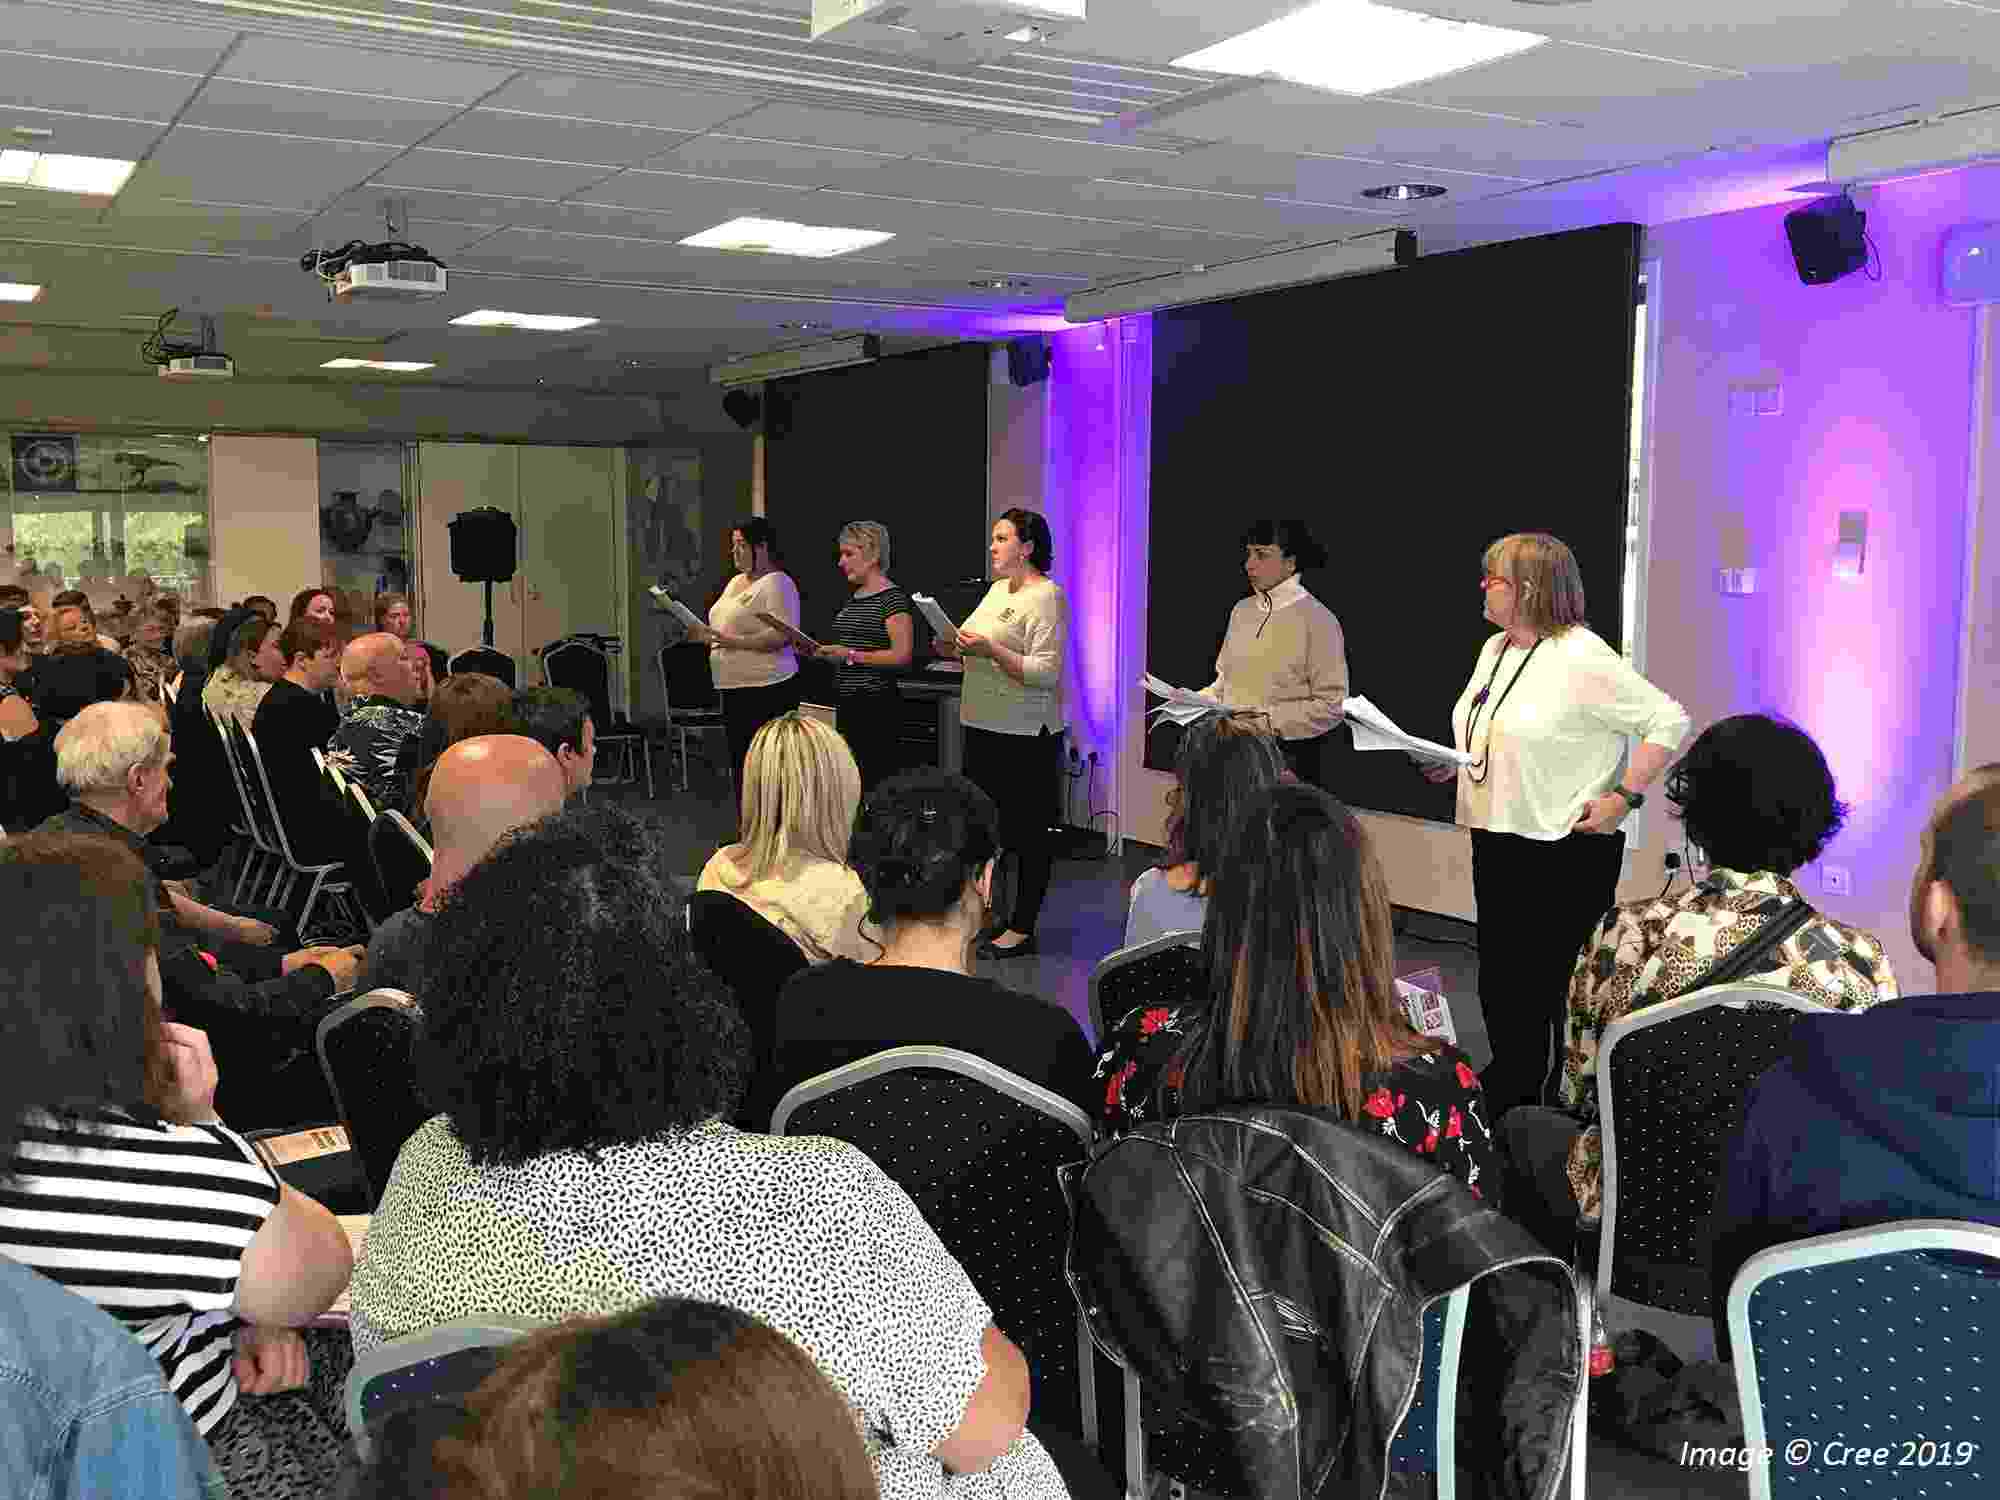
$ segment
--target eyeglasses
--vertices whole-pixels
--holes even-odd
[[[1511,581],[1505,578],[1493,575],[1482,575],[1481,582],[1482,591],[1490,588],[1495,585],[1512,586]]]

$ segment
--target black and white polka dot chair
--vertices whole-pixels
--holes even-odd
[[[1171,932],[1109,954],[1094,967],[1087,984],[1092,1046],[1102,1047],[1107,1018],[1113,1022],[1140,1005],[1176,1005],[1189,999],[1205,981],[1205,970],[1200,956],[1201,930]]]
[[[1751,1500],[1890,1495],[1975,1498],[2000,1492],[2000,1352],[2000,1229],[1983,1224],[1944,1220],[1909,1220],[1818,1236],[1765,1250],[1746,1261],[1731,1283],[1727,1309],[1747,1450],[1756,1456],[1748,1470]]]
[[[1710,1313],[1709,1228],[1721,1154],[1751,1082],[1785,1055],[1798,1013],[1837,1014],[1799,994],[1771,985],[1745,983],[1702,990],[1638,1010],[1607,1027],[1599,1040],[1596,1081],[1602,1148],[1602,1207],[1597,1292],[1600,1307],[1613,1296],[1705,1320]]]
[[[801,1082],[784,1095],[771,1118],[772,1135],[827,1135],[857,1146],[905,1190],[993,1312],[994,1321],[1021,1349],[1032,1375],[1031,1412],[1067,1428],[1069,1411],[1080,1413],[1077,1433],[1092,1450],[1098,1445],[1098,1417],[1093,1346],[1065,1274],[1071,1212],[1055,1171],[1089,1156],[1092,1124],[1073,1103],[978,1056],[955,1049],[911,1046],[891,1049]]]
[[[496,1367],[507,1346],[547,1325],[535,1321],[500,1315],[480,1315],[412,1333],[386,1342],[356,1359],[344,1387],[344,1404],[349,1429],[361,1459],[368,1459],[372,1446],[370,1428],[400,1406],[432,1400],[456,1400],[472,1393]]]

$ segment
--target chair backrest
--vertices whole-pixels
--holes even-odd
[[[347,793],[368,824],[372,824],[377,817],[377,813],[365,789],[359,782],[346,782]]]
[[[336,1008],[319,1021],[315,1040],[319,1063],[361,1165],[371,1196],[371,1207],[380,1201],[401,1146],[435,1112],[425,1107],[418,1094],[411,1051],[421,1013],[419,1002],[402,990],[376,988]]]
[[[510,688],[516,686],[516,664],[512,656],[484,646],[476,646],[460,652],[450,658],[449,664],[450,674],[479,673],[494,677]]]
[[[400,905],[411,902],[419,885],[429,878],[434,860],[433,851],[400,811],[390,809],[377,815],[369,825],[367,837],[369,855],[387,899]]]
[[[569,636],[541,648],[539,652],[544,678],[549,685],[574,691],[583,697],[588,705],[593,724],[600,735],[614,727],[610,698],[611,672],[609,655],[600,641],[612,638]]]
[[[233,735],[246,788],[252,797],[258,814],[263,818],[280,851],[288,863],[297,866],[304,864],[295,852],[296,846],[285,823],[254,735],[237,722],[232,722],[228,731]]]
[[[788,980],[809,964],[799,946],[782,930],[745,903],[724,891],[698,891],[687,899],[687,919],[691,945],[703,962],[730,988],[752,1037],[752,1080],[747,1095],[753,1096],[772,1061],[777,996]]]
[[[1909,1220],[1818,1236],[1765,1250],[1748,1260],[1732,1280],[1727,1309],[1747,1453],[1757,1455],[1748,1470],[1751,1497],[1847,1495],[1863,1488],[1872,1469],[1886,1470],[1880,1488],[1904,1487],[1895,1474],[1922,1469],[1907,1494],[1993,1494],[2000,1462],[1984,1435],[2000,1422],[2000,1386],[1982,1363],[1992,1347],[1985,1335],[2000,1327],[2000,1228],[1950,1220]]]
[[[497,1315],[483,1315],[450,1323],[391,1340],[356,1358],[344,1388],[347,1423],[361,1457],[366,1460],[372,1448],[369,1425],[405,1404],[465,1397],[478,1387],[499,1363],[502,1349],[547,1325],[530,1320]]]
[[[221,756],[236,794],[245,831],[257,847],[274,854],[279,852],[276,834],[271,825],[267,807],[253,791],[251,785],[252,772],[238,736],[243,732],[233,714],[206,714],[216,734]]]
[[[677,712],[684,713],[713,712],[719,710],[720,701],[710,668],[708,648],[698,642],[682,641],[660,648],[658,658],[669,719]]]
[[[1205,973],[1199,950],[1201,931],[1172,932],[1109,954],[1097,964],[1089,977],[1088,992],[1093,1045],[1102,1046],[1105,1030],[1134,1007],[1156,1000],[1163,1004],[1178,1004],[1188,997],[1190,985],[1199,985]]]
[[[795,1085],[778,1103],[770,1133],[828,1135],[857,1146],[906,1191],[1028,1361],[1033,1385],[1030,1410],[1068,1427],[1067,1413],[1078,1412],[1094,1428],[1096,1402],[1083,1400],[1090,1362],[1081,1356],[1078,1310],[1064,1269],[1071,1214],[1055,1169],[1088,1157],[1092,1125],[1076,1105],[976,1055],[949,1048],[899,1046]]]
[[[1704,1317],[1710,1312],[1709,1230],[1720,1157],[1746,1091],[1759,1075],[1784,1056],[1799,1013],[1840,1014],[1797,993],[1772,985],[1750,983],[1705,989],[1640,1009],[1607,1026],[1600,1038],[1596,1078],[1602,1150],[1602,1236],[1598,1280],[1599,1300],[1615,1295],[1679,1313]]]

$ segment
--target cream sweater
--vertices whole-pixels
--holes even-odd
[[[1235,605],[1216,665],[1216,679],[1204,690],[1233,706],[1265,710],[1273,731],[1284,740],[1303,740],[1323,735],[1341,723],[1349,683],[1342,630],[1336,617],[1293,576],[1266,594],[1253,594]]]
[[[879,956],[880,948],[864,939],[862,923],[869,905],[867,893],[855,871],[845,865],[795,855],[784,869],[754,882],[747,880],[744,845],[727,845],[716,852],[700,874],[697,890],[722,891],[742,901],[786,933],[812,963],[820,963],[839,956],[866,963]],[[870,925],[866,930],[872,936],[879,936]]]
[[[1047,580],[1012,592],[1009,579],[997,580],[981,603],[960,626],[1023,655],[1026,681],[1017,682],[984,657],[965,659],[961,719],[963,726],[1004,734],[1034,736],[1045,729],[1059,733],[1066,725],[1063,683],[1068,629],[1068,605],[1061,587]]]

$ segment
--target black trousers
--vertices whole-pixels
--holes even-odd
[[[1516,1105],[1550,1102],[1563,1031],[1569,979],[1580,949],[1615,900],[1625,841],[1623,833],[1570,835],[1552,842],[1476,829],[1472,831],[1473,883],[1478,910],[1479,992],[1494,1057],[1481,1079],[1494,1119]]]
[[[902,733],[905,708],[900,691],[842,696],[837,706],[837,726],[857,760],[864,794],[903,769]]]
[[[801,701],[802,685],[799,673],[777,684],[764,687],[727,689],[719,692],[725,731],[732,763],[734,792],[740,809],[743,789],[744,768],[750,744],[756,733],[766,722],[797,709]]]
[[[1495,1127],[1506,1165],[1501,1211],[1535,1235],[1551,1252],[1569,1261],[1575,1253],[1580,1211],[1568,1178],[1568,1154],[1583,1129],[1577,1119],[1562,1109],[1520,1105]]]
[[[1280,748],[1288,767],[1300,782],[1340,794],[1337,783],[1341,780],[1339,772],[1352,748],[1351,737],[1344,723],[1316,737],[1280,741]]]
[[[1015,910],[1006,924],[1013,930],[1032,935],[1048,890],[1052,860],[1048,831],[1057,811],[1059,758],[1063,737],[1045,729],[1036,736],[1004,734],[966,726],[963,731],[963,773],[993,800],[999,817],[1001,846],[1019,856],[1020,878]]]

